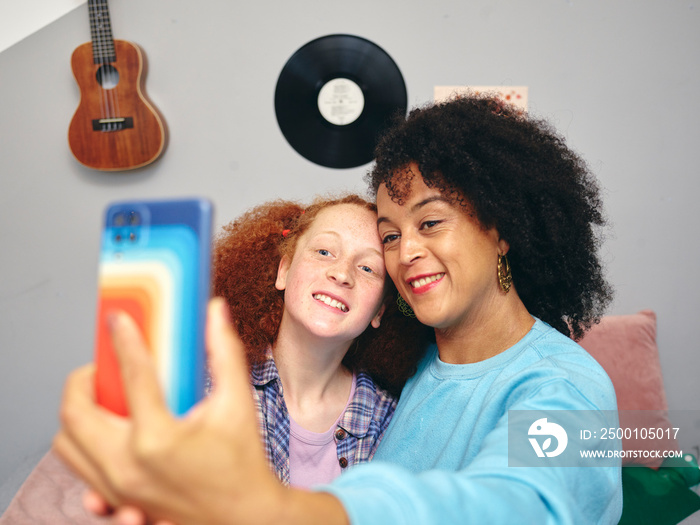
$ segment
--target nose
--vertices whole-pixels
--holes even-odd
[[[402,265],[409,265],[415,261],[425,256],[425,249],[420,237],[412,232],[408,233],[403,233],[400,239],[399,252],[399,259]]]
[[[351,264],[349,261],[338,260],[328,268],[327,273],[328,279],[341,286],[353,287],[354,283]]]

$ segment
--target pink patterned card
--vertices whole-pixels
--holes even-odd
[[[528,98],[528,86],[477,86],[464,85],[460,86],[434,86],[434,102],[446,100],[456,95],[467,92],[480,93],[489,93],[497,96],[505,101],[523,109],[527,112]]]

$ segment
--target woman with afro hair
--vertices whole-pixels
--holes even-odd
[[[111,501],[137,503],[148,516],[180,522],[255,524],[340,524],[367,525],[406,524],[437,525],[447,523],[617,524],[622,510],[621,470],[617,442],[602,439],[600,429],[617,426],[616,398],[611,381],[598,363],[575,342],[602,314],[611,297],[597,254],[600,240],[595,230],[604,224],[596,181],[582,160],[547,123],[486,95],[470,95],[412,110],[380,139],[369,183],[376,196],[378,225],[386,269],[397,289],[402,309],[433,330],[434,339],[405,385],[393,417],[372,462],[356,466],[327,485],[308,490],[283,488],[266,470],[262,450],[248,435],[255,426],[252,405],[217,396],[227,415],[208,414],[206,429],[184,426],[215,451],[198,455],[179,450],[180,439],[141,459],[137,479],[154,492],[146,497],[121,484],[118,491],[97,474],[109,472],[116,462],[105,454],[82,471]],[[213,370],[230,389],[245,387],[245,369],[233,359],[242,352],[232,329],[215,300],[210,309]],[[180,493],[172,487],[180,469],[203,476],[214,459],[226,475],[188,489],[186,503],[162,505]],[[70,421],[57,441],[69,456],[73,445],[80,449],[80,424]],[[134,458],[134,449],[123,445],[120,455]],[[168,411],[159,405],[150,415],[162,417]],[[81,400],[80,383],[68,387]],[[167,428],[184,432],[170,417]],[[91,417],[81,413],[81,425]],[[79,467],[83,453],[72,462]]]

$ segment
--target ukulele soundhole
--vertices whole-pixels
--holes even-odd
[[[112,89],[118,85],[119,79],[119,74],[116,68],[109,64],[104,64],[97,70],[96,77],[97,81],[103,89]]]

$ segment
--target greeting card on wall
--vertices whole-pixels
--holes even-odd
[[[463,93],[469,92],[477,94],[484,93],[492,94],[510,103],[527,111],[528,97],[528,86],[475,86],[466,85],[462,86],[434,86],[434,102],[443,101]]]

